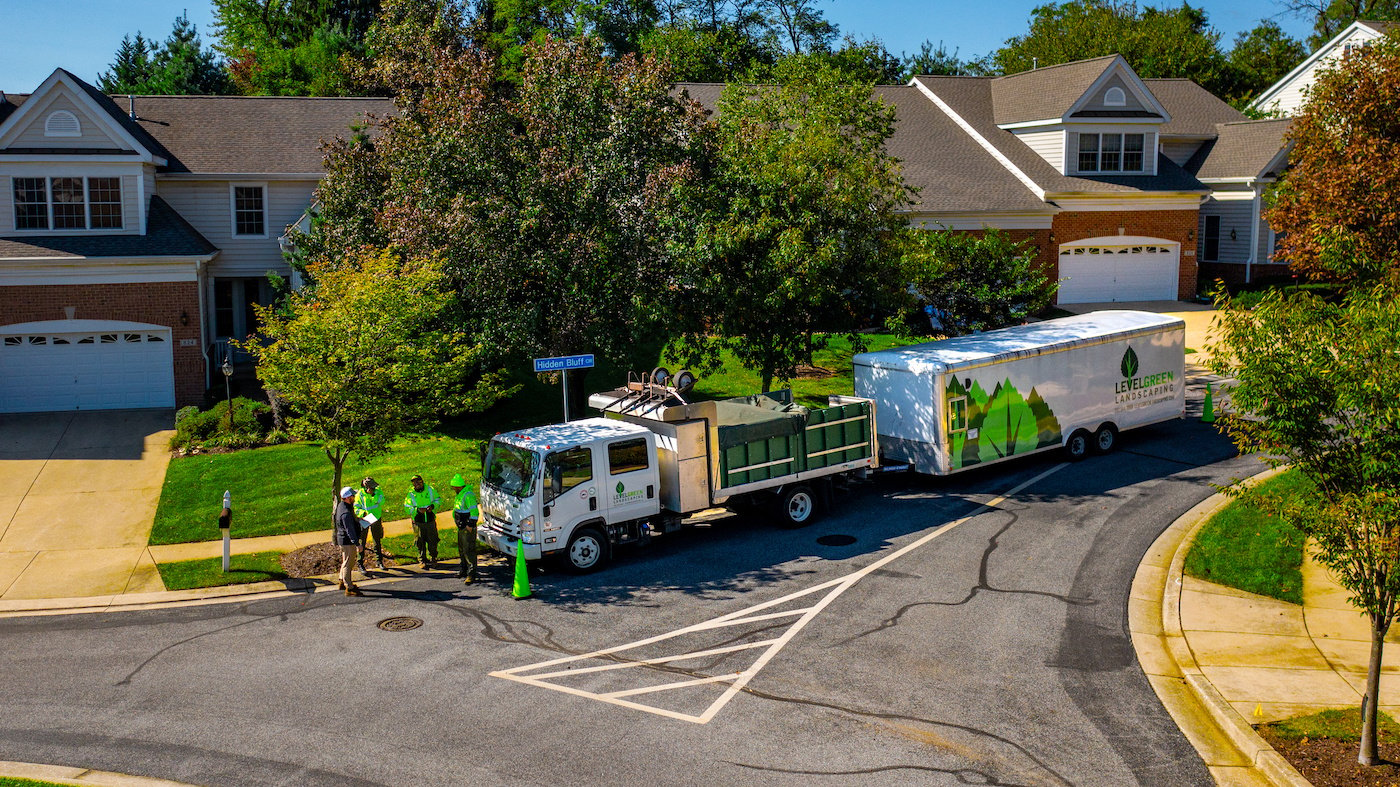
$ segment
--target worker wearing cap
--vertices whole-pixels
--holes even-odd
[[[457,529],[457,543],[460,559],[458,575],[465,584],[471,584],[477,579],[477,549],[476,526],[479,515],[477,498],[473,492],[469,489],[463,476],[459,473],[452,478],[450,483],[454,496],[453,518]]]
[[[360,541],[359,567],[363,573],[366,569],[367,545],[369,537],[373,538],[378,567],[383,570],[384,566],[382,543],[384,533],[383,518],[384,494],[373,477],[365,477],[362,481],[362,490],[357,496],[355,507],[356,515],[363,520],[373,515],[374,520],[367,529],[363,529]]]
[[[425,485],[421,475],[414,475],[411,480],[412,487],[404,501],[405,513],[412,518],[415,542],[419,560],[426,568],[433,568],[437,560],[439,536],[436,524],[436,508],[441,505],[441,499],[432,487]]]
[[[333,544],[340,548],[343,556],[339,578],[340,586],[347,596],[358,596],[363,595],[353,582],[353,572],[358,554],[361,528],[353,508],[356,495],[354,488],[348,486],[341,489],[333,514],[334,527],[333,534]]]

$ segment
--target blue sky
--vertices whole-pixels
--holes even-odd
[[[91,82],[108,67],[123,36],[140,31],[151,38],[164,39],[175,17],[185,10],[204,35],[213,23],[211,5],[195,0],[0,0],[0,89],[16,92],[32,91],[55,67],[62,66]],[[1004,0],[982,3],[959,0],[827,0],[818,4],[843,32],[860,38],[879,37],[893,53],[915,53],[924,39],[945,43],[950,51],[956,48],[963,58],[983,55],[999,46],[1006,38],[1024,32],[1032,8],[1048,0]],[[1260,18],[1276,16],[1280,9],[1275,0],[1196,0],[1209,14],[1212,25],[1223,33],[1227,46],[1237,33],[1252,28]],[[1276,17],[1288,32],[1298,38],[1307,35],[1309,25],[1295,17]]]

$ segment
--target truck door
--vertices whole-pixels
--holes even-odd
[[[609,521],[615,522],[648,516],[659,511],[658,475],[651,445],[645,436],[614,440],[607,445],[607,476],[602,485],[609,502]]]
[[[601,516],[593,465],[593,451],[590,447],[583,446],[551,453],[546,457],[544,468],[544,511],[542,532],[547,544],[550,537],[562,539],[555,544],[561,545],[573,526],[583,520]]]

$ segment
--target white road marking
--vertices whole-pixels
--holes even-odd
[[[784,646],[843,593],[870,574],[1002,503],[1008,498],[1067,466],[1062,463],[1039,474],[978,507],[971,513],[931,532],[854,572],[800,591],[680,629],[634,642],[575,656],[569,656],[488,673],[492,676],[703,725],[713,719]],[[767,647],[747,670],[672,683],[597,693],[551,682],[547,679],[656,665],[752,649]],[[762,641],[689,652],[664,657],[629,660],[619,663],[540,673],[536,671],[554,666],[598,659],[693,633],[800,615],[779,637]],[[697,716],[627,700],[623,697],[702,685],[728,682],[724,692]],[[800,609],[760,614],[753,614],[829,588],[829,592],[814,605]]]

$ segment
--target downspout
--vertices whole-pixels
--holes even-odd
[[[1245,284],[1252,283],[1252,267],[1256,260],[1258,248],[1258,233],[1259,227],[1262,189],[1257,180],[1252,182],[1253,197],[1251,203],[1250,248],[1246,263]]]

